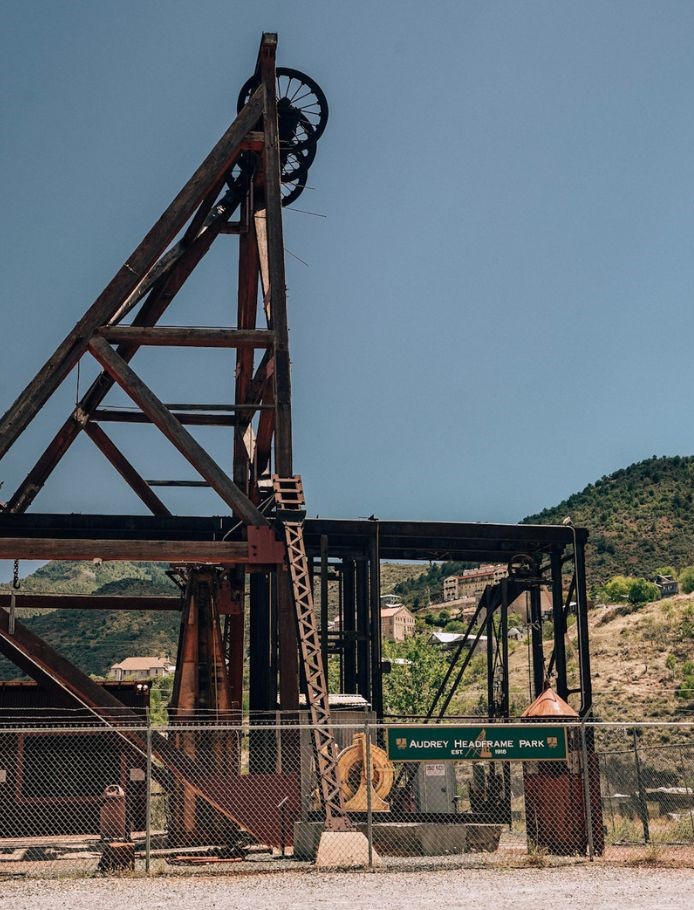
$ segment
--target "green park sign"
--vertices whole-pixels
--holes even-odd
[[[567,757],[566,726],[550,724],[534,725],[527,724],[517,725],[489,724],[485,726],[455,726],[441,725],[387,726],[387,748],[390,761],[460,761],[473,760],[534,761],[561,760]]]

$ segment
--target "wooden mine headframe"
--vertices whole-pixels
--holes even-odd
[[[277,35],[263,34],[255,72],[241,91],[238,116],[112,280],[7,412],[0,423],[0,454],[2,458],[83,356],[92,355],[102,370],[7,503],[7,516],[23,514],[83,430],[155,516],[169,517],[167,506],[104,430],[104,424],[115,421],[150,423],[160,430],[230,510],[238,525],[218,539],[196,541],[83,539],[80,543],[45,537],[16,542],[16,556],[30,551],[39,558],[83,558],[89,551],[102,558],[170,561],[179,567],[185,594],[172,708],[180,721],[207,709],[228,718],[242,708],[244,593],[247,572],[256,572],[252,585],[255,611],[277,617],[255,619],[256,652],[268,652],[272,643],[279,673],[279,695],[268,685],[258,709],[296,711],[299,706],[298,635],[309,708],[316,725],[316,752],[328,825],[339,828],[344,814],[335,769],[335,747],[330,734],[327,686],[313,608],[311,579],[302,535],[304,513],[301,481],[293,475],[291,391],[282,217],[283,200],[296,198],[303,186],[328,111],[324,96],[311,78],[275,66]],[[237,351],[234,404],[166,405],[130,365],[139,348],[150,346],[224,348]],[[158,322],[219,234],[239,235],[237,326],[212,328],[159,326]],[[51,671],[45,649],[38,648],[12,616],[0,633],[5,653],[39,676],[52,675],[73,691],[80,688],[65,661]],[[186,428],[190,425],[233,426],[234,438],[232,472],[219,465]],[[125,391],[138,410],[122,410],[101,406],[114,385]],[[284,757],[284,766],[298,766],[297,755]]]

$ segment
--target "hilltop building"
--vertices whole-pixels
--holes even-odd
[[[504,564],[486,564],[477,568],[464,570],[462,574],[449,576],[443,581],[443,592],[444,602],[462,599],[466,597],[473,597],[478,598],[482,593],[487,585],[496,583],[508,575],[507,568]]]
[[[406,606],[400,604],[381,609],[381,619],[382,635],[383,639],[393,641],[402,641],[415,634],[415,617]]]
[[[669,575],[662,575],[658,574],[653,579],[660,592],[660,597],[663,598],[672,596],[678,594],[679,590],[678,583],[675,578]]]
[[[118,664],[112,665],[110,676],[118,681],[127,680],[139,680],[162,676],[172,673],[175,669],[167,658],[159,657],[129,657]]]

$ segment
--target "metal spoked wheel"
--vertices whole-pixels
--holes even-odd
[[[312,78],[301,72],[290,68],[278,67],[276,71],[277,101],[280,142],[289,142],[296,146],[314,143],[320,138],[326,126],[328,117],[328,107],[327,100],[321,88]],[[240,92],[238,100],[238,112],[242,109],[260,82],[260,75],[254,75],[245,83]],[[312,134],[307,133],[306,124],[313,130]]]
[[[281,185],[282,205],[284,207],[288,206],[297,200],[306,187],[307,181],[307,172],[295,174],[290,180],[283,180]]]

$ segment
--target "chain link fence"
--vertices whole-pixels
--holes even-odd
[[[489,724],[485,727],[445,724],[423,727],[335,722],[342,793],[351,831],[320,839],[325,828],[310,725],[297,723],[223,724],[211,722],[126,726],[113,719],[113,725],[0,722],[0,877],[213,871],[225,872],[321,866],[417,867],[539,865],[582,861],[655,862],[694,866],[694,724],[597,724],[533,727],[527,743],[549,743],[562,757],[515,760],[508,726]]]

